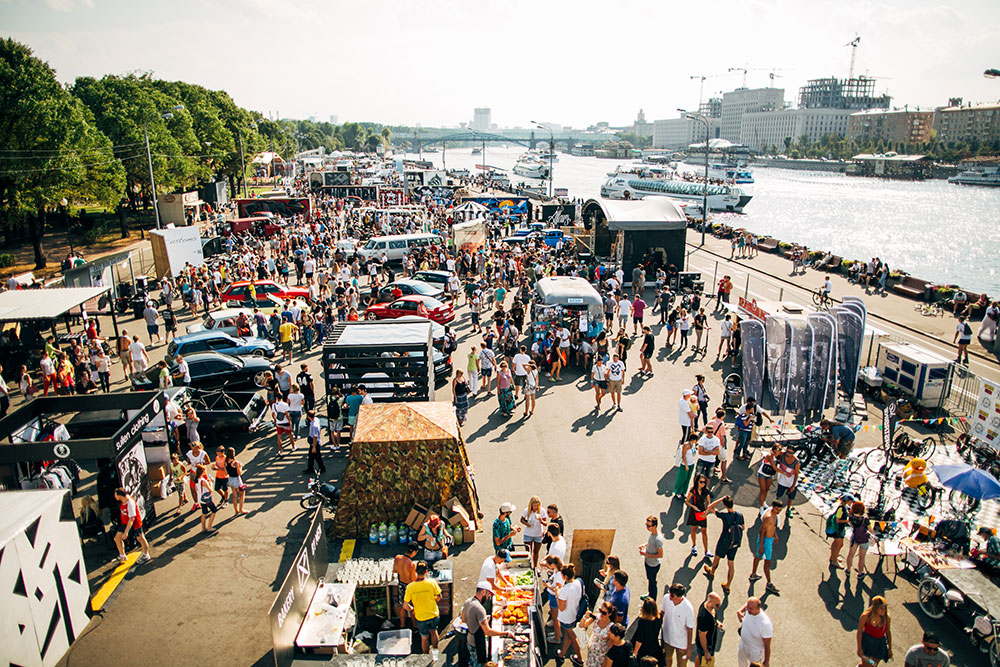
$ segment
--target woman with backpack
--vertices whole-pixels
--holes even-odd
[[[857,567],[859,579],[865,575],[865,557],[870,541],[870,534],[869,530],[870,520],[866,513],[866,509],[864,503],[860,501],[854,501],[848,519],[851,531],[850,536],[850,545],[845,567],[846,576],[850,577],[851,563],[856,550],[858,554]]]
[[[832,538],[829,561],[831,569],[839,567],[840,556],[849,523],[849,505],[855,500],[851,494],[845,494],[839,500],[838,504],[826,520],[825,532],[828,537]]]

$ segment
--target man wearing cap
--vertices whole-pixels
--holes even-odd
[[[515,529],[512,525],[510,518],[516,507],[512,503],[506,502],[500,506],[498,518],[494,520],[493,529],[493,542],[495,551],[498,553],[502,550],[510,550],[513,546],[513,538],[521,529],[518,525]]]
[[[494,555],[488,556],[483,562],[478,580],[488,582],[496,591],[509,585],[510,583],[503,570],[506,569],[506,563],[510,562],[511,556],[509,550],[503,549],[498,552]]]
[[[406,587],[403,606],[406,613],[413,613],[421,639],[423,653],[428,653],[431,646],[437,650],[438,644],[438,632],[439,612],[437,603],[442,593],[441,589],[436,580],[426,578],[428,566],[424,561],[420,561],[415,565],[416,580]]]
[[[493,597],[493,587],[489,581],[479,581],[475,594],[464,603],[461,612],[461,619],[467,629],[466,653],[473,652],[468,657],[464,656],[460,645],[459,660],[459,666],[471,665],[475,667],[485,664],[489,658],[489,654],[486,637],[495,636],[513,638],[513,633],[495,630],[490,627],[490,618],[484,605]]]
[[[682,429],[682,434],[679,442],[684,443],[687,439],[695,416],[691,408],[691,403],[689,398],[693,392],[686,388],[682,393],[682,397],[679,401],[678,405],[679,413],[679,423]]]

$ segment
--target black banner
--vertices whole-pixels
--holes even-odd
[[[335,171],[331,172],[324,172],[323,177],[324,181],[323,184],[325,187],[340,186],[347,186],[351,185],[351,176],[350,172],[342,171]]]
[[[324,526],[322,505],[316,509],[302,546],[296,555],[291,567],[269,612],[269,622],[272,633],[273,650],[276,667],[288,667],[292,664],[295,650],[294,642],[321,577],[325,576],[329,558]]]

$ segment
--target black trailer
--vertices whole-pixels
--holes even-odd
[[[424,322],[381,320],[338,323],[324,345],[322,365],[327,397],[331,394],[331,389],[336,386],[344,394],[353,386],[364,384],[374,402],[434,401],[434,365],[428,362],[433,359],[432,324],[429,320]]]

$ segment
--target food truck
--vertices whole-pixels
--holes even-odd
[[[544,277],[536,283],[532,327],[534,340],[545,338],[547,331],[553,331],[564,325],[572,332],[581,331],[588,337],[595,337],[600,334],[604,327],[602,300],[596,289],[585,278],[564,276]]]

